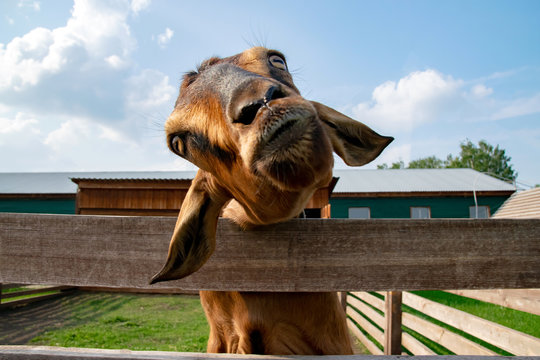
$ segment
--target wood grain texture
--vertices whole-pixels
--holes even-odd
[[[182,353],[155,351],[106,350],[98,349],[65,348],[38,346],[0,346],[0,359],[20,360],[47,359],[99,359],[103,360],[116,359],[163,360],[196,360],[207,359],[216,360],[221,359],[262,360],[266,359],[278,360],[282,359],[299,360],[321,360],[325,359],[346,360],[372,360],[376,359],[387,360],[399,360],[405,358],[402,356],[380,356],[376,357],[369,355],[335,356],[286,356],[274,355],[270,356],[254,355],[216,354],[194,353]],[[483,356],[460,356],[451,355],[447,356],[424,356],[421,360],[534,360],[538,360],[538,357],[531,356],[513,357],[495,356],[491,357]]]
[[[385,341],[384,343],[385,355],[400,355],[402,352],[401,344],[402,332],[402,292],[398,291],[392,291],[386,293],[385,300],[385,326],[384,330],[385,334]]]
[[[465,332],[478,338],[488,343],[492,344],[513,354],[523,356],[540,354],[540,339],[489,321],[456,309],[429,300],[408,292],[403,292],[403,304],[407,305],[425,314]]]
[[[368,338],[350,318],[347,318],[347,324],[350,331],[364,346],[371,354],[376,355],[382,355],[384,354],[382,350],[380,350],[378,346]]]
[[[446,291],[454,294],[471,298],[482,301],[487,302],[521,311],[528,312],[540,316],[540,289],[495,289],[493,290],[448,290]]]
[[[433,323],[408,313],[403,313],[403,325],[413,330],[431,340],[443,346],[454,353],[462,355],[497,355],[492,351],[487,349],[479,344],[476,343]]]
[[[243,231],[227,220],[219,220],[216,251],[200,271],[184,279],[151,286],[147,285],[150,278],[160,269],[166,258],[169,241],[176,219],[161,217],[120,217],[69,215],[0,214],[0,282],[141,288],[170,288],[190,290],[285,291],[336,291],[450,289],[540,288],[540,220],[385,220],[297,219],[285,223]]]

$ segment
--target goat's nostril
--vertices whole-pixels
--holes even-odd
[[[263,98],[249,103],[249,104],[243,106],[239,106],[236,111],[236,116],[234,116],[233,123],[240,123],[244,125],[250,125],[254,121],[257,114],[260,108],[264,106],[267,107],[269,102],[277,99],[287,97],[287,95],[277,86],[272,86],[267,89],[265,94]]]
[[[234,123],[240,123],[246,125],[247,125],[251,124],[254,120],[258,111],[263,105],[262,101],[257,101],[257,102],[249,104],[249,105],[243,107],[240,112],[238,116],[233,122]]]
[[[273,86],[267,90],[267,91],[264,97],[264,102],[267,103],[273,100],[286,97],[286,95],[279,87]]]

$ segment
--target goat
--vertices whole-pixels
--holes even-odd
[[[201,64],[196,72],[187,73],[183,79],[175,106],[165,125],[168,146],[172,152],[198,166],[199,170],[183,202],[170,244],[167,260],[162,270],[152,278],[151,283],[183,278],[198,270],[214,252],[217,221],[221,213],[244,228],[285,221],[298,215],[317,189],[328,185],[332,178],[333,150],[349,165],[358,166],[368,163],[378,156],[394,138],[379,135],[368,127],[322,104],[304,99],[294,84],[283,53],[262,47],[256,47],[227,58],[213,57]],[[257,293],[201,291],[200,298],[210,326],[207,352],[275,354],[352,354],[346,323],[346,316],[335,293]]]

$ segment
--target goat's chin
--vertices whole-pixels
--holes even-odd
[[[261,159],[255,163],[255,168],[258,175],[263,177],[279,189],[285,191],[295,191],[326,186],[331,178],[333,163],[332,153],[322,154],[312,154],[308,157],[295,158],[291,158],[284,156],[275,156],[269,159]]]
[[[317,187],[326,186],[333,167],[333,161],[332,148],[329,140],[324,134],[323,130],[318,126],[314,126],[309,133],[300,136],[289,143],[281,146],[268,146],[262,151],[258,155],[252,164],[252,169],[260,176],[273,183],[278,189],[288,191],[295,191],[312,187]]]

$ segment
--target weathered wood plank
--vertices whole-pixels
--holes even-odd
[[[372,321],[381,328],[384,329],[386,324],[385,317],[381,315],[371,308],[359,300],[351,296],[348,299],[348,305],[354,308],[359,311]]]
[[[497,289],[493,290],[450,290],[446,291],[454,294],[471,298],[482,301],[487,302],[525,312],[531,313],[536,315],[540,315],[540,289]]]
[[[403,303],[423,313],[487,342],[516,355],[536,355],[540,354],[540,339],[489,321],[462,311],[429,300],[408,292],[403,292]]]
[[[282,359],[301,360],[322,360],[326,359],[347,360],[399,360],[405,358],[402,356],[379,356],[363,355],[341,356],[292,356],[272,355],[273,356],[255,355],[216,354],[194,353],[181,353],[157,351],[156,352],[148,351],[113,350],[70,348],[49,347],[41,346],[0,346],[0,360],[8,359],[12,360],[57,359],[80,359],[84,360],[91,359],[111,360],[118,359],[157,360],[201,360],[205,359],[212,360],[231,359],[252,360],[278,360]],[[539,357],[531,356],[513,357],[495,356],[491,357],[483,356],[452,356],[423,356],[421,360],[538,360]]]
[[[465,355],[495,355],[496,353],[480,345],[435,324],[408,313],[403,313],[403,325],[419,333],[429,339],[445,347],[456,354]]]
[[[348,318],[347,321],[348,327],[349,329],[352,333],[365,347],[371,354],[376,355],[384,355],[383,351],[379,349],[379,347],[366,336],[351,319]]]
[[[437,354],[424,344],[409,334],[404,332],[402,335],[402,345],[409,351],[414,355],[424,356],[427,355],[435,355]]]
[[[385,299],[385,326],[384,330],[385,334],[385,341],[384,345],[385,351],[385,355],[400,355],[402,351],[401,347],[402,329],[402,293],[398,291],[387,292]]]
[[[227,220],[219,220],[216,252],[202,269],[188,278],[148,287],[148,279],[162,267],[176,219],[169,218],[46,215],[26,214],[0,214],[0,282],[44,284],[54,283],[75,286],[94,286],[144,288],[162,288],[255,291],[310,291],[452,289],[509,288],[540,288],[540,220],[340,220],[299,219],[280,224],[243,231]]]
[[[373,295],[368,292],[351,292],[351,294],[357,297],[370,305],[383,312],[385,311],[385,301],[380,299]]]
[[[359,313],[351,307],[347,307],[346,313],[348,317],[355,321],[358,325],[378,342],[382,345],[384,344],[384,335],[383,331],[379,329],[371,323]]]

